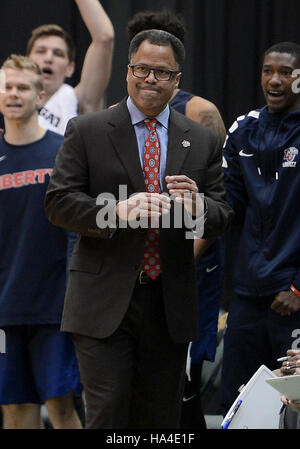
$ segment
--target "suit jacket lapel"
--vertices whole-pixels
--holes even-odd
[[[190,128],[189,124],[187,122],[184,118],[184,116],[171,109],[170,113],[169,128],[168,151],[167,156],[165,176],[170,175],[176,175],[180,174],[180,171],[186,157],[187,157],[189,150],[190,146],[184,146],[184,142],[191,144],[188,136],[188,132]],[[163,191],[167,191],[166,187],[166,183],[164,179],[163,187]]]
[[[114,148],[118,155],[131,181],[133,187],[133,191],[140,192],[145,190],[145,185],[142,167],[141,166],[136,137],[134,129],[131,123],[129,113],[126,104],[126,100],[123,101],[115,107],[113,118],[109,121],[113,128],[109,135]]]
[[[126,103],[126,98],[114,108],[114,113],[110,120],[112,126],[112,130],[109,134],[112,144],[122,163],[132,183],[133,191],[138,192],[145,191],[145,185],[142,167],[141,166],[134,127],[132,125]],[[180,170],[189,151],[189,147],[184,147],[183,142],[185,141],[190,143],[188,131],[191,129],[183,115],[171,109],[170,113],[169,128],[168,148],[165,175],[169,175],[180,174]],[[163,191],[167,191],[165,179],[163,182]]]

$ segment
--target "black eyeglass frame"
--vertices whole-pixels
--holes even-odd
[[[128,67],[131,68],[133,75],[138,78],[143,79],[147,78],[152,70],[153,72],[153,74],[156,80],[159,81],[170,81],[171,78],[175,75],[180,73],[182,71],[178,70],[165,69],[163,68],[151,67],[141,64],[128,64]],[[134,73],[134,68],[137,67],[143,67],[148,69],[148,71],[147,75],[143,76],[139,76]],[[161,70],[169,73],[169,78],[167,79],[158,79],[156,75],[156,71],[158,70]]]

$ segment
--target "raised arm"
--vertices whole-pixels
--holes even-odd
[[[75,0],[83,20],[90,33],[92,41],[87,51],[82,68],[80,83],[75,88],[79,104],[79,112],[84,113],[97,110],[110,78],[114,43],[114,31],[112,23],[98,0]]]

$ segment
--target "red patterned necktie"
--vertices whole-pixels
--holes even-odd
[[[143,167],[146,191],[150,193],[159,193],[160,191],[159,175],[160,159],[160,145],[156,129],[157,119],[145,119],[144,122],[150,132],[145,142],[144,157],[144,165]],[[149,277],[153,279],[157,278],[161,270],[161,266],[159,248],[159,229],[148,228],[143,259],[142,269],[146,272]]]

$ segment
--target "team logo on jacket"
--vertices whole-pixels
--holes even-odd
[[[281,165],[284,167],[296,167],[297,162],[295,160],[298,154],[298,149],[294,147],[290,147],[290,148],[284,150],[283,164]]]

